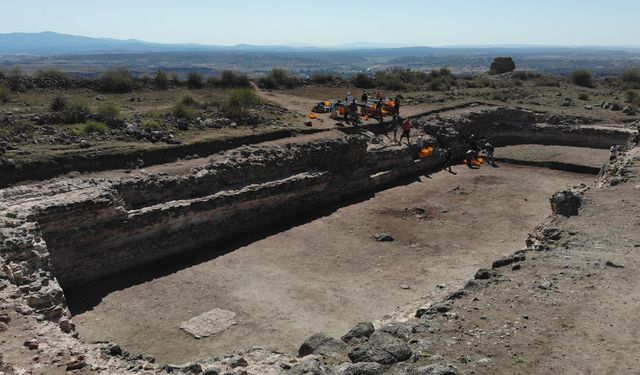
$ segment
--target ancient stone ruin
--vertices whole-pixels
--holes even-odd
[[[289,218],[293,215],[340,202],[357,195],[382,190],[401,179],[439,170],[444,163],[441,153],[425,159],[416,159],[417,149],[385,142],[374,131],[271,145],[242,146],[216,155],[190,169],[174,173],[152,170],[144,174],[122,174],[54,180],[5,188],[0,193],[3,204],[0,208],[0,292],[20,314],[34,314],[46,324],[55,324],[64,332],[74,335],[74,327],[65,300],[64,289],[159,260],[191,252],[207,244],[223,241]],[[281,360],[279,370],[294,373],[380,374],[392,366],[417,374],[456,374],[456,368],[447,362],[411,367],[429,347],[429,343],[413,336],[435,329],[430,317],[449,314],[455,301],[500,279],[497,273],[486,270],[440,304],[434,304],[419,310],[419,324],[389,323],[376,330],[371,323],[359,324],[339,340],[321,334],[313,335],[299,348],[299,357],[311,356],[292,367]],[[614,143],[623,144],[636,133],[634,129],[590,126],[579,119],[567,117],[559,120],[544,114],[513,108],[495,108],[454,120],[437,123],[424,117],[416,118],[419,133],[430,143],[451,147],[455,160],[461,160],[470,134],[491,139],[496,146],[531,143],[599,148],[603,149]],[[129,367],[161,372],[203,373],[204,369],[199,364],[156,366],[142,357],[130,357],[111,344],[94,347],[73,341],[79,351],[103,353],[103,359],[85,353],[94,363],[103,363],[113,356],[112,366],[125,373]],[[180,328],[197,338],[209,337],[235,324],[233,312],[221,310],[199,315]],[[551,198],[552,213],[564,216],[578,215],[584,193],[583,189],[559,192]],[[494,268],[513,267],[526,259],[524,252],[494,263]],[[492,65],[492,71],[505,72],[516,68],[510,58],[498,58]],[[231,357],[223,364],[230,369],[248,367],[245,357]],[[555,235],[548,233],[534,243],[541,245]],[[254,352],[265,361],[274,353]],[[77,366],[87,361],[76,356]],[[72,361],[66,369],[75,369]]]

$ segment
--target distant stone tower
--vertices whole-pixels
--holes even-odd
[[[490,74],[500,74],[514,71],[516,67],[512,57],[496,57],[493,61],[490,67]]]

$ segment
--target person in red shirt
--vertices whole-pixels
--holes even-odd
[[[409,119],[405,119],[402,124],[403,132],[399,140],[400,144],[402,142],[402,138],[406,136],[408,145],[410,146],[411,145],[410,140],[410,132],[412,127],[412,123]]]

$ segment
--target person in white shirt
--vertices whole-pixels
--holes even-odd
[[[346,105],[348,105],[355,100],[354,99],[354,98],[352,94],[350,93],[352,92],[348,92],[347,96],[346,97]]]
[[[610,149],[610,159],[609,157],[610,162],[616,160],[617,156],[618,147],[617,144],[613,144]]]

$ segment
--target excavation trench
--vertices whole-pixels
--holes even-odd
[[[262,346],[292,352],[312,333],[320,331],[336,336],[345,332],[357,322],[374,320],[434,291],[439,284],[453,286],[471,277],[478,268],[523,246],[527,233],[550,213],[548,198],[555,191],[592,180],[591,176],[544,169],[503,164],[499,168],[483,167],[477,170],[454,166],[457,175],[442,172],[411,181],[299,220],[259,232],[238,242],[207,246],[200,253],[178,263],[168,263],[100,280],[66,292],[81,338],[88,341],[114,340],[130,351],[149,353],[166,362],[183,362]],[[209,338],[197,339],[179,328],[185,321],[217,309],[233,312],[235,324]],[[395,241],[382,243],[372,239],[378,233],[390,233]]]
[[[424,175],[441,169],[441,155],[414,161],[417,151],[370,133],[332,136],[328,134],[269,145],[241,147],[181,173],[152,172],[105,178],[87,178],[6,189],[0,194],[12,203],[11,210],[28,213],[37,224],[33,243],[22,246],[48,252],[57,281],[64,287],[82,338],[88,341],[114,340],[134,352],[151,353],[167,363],[220,355],[258,345],[292,351],[314,330],[337,335],[358,321],[375,319],[432,291],[436,284],[451,284],[468,279],[477,268],[522,246],[527,233],[549,214],[548,197],[557,190],[593,180],[589,175],[507,164],[473,170],[456,166],[456,175],[443,172]],[[624,130],[540,125],[518,112],[499,109],[453,126],[435,126],[419,118],[426,140],[453,148],[455,160],[466,150],[465,139],[471,132],[496,139],[499,146],[524,143],[527,132],[536,143],[583,147],[592,144],[598,160],[606,159],[605,146],[629,135]],[[212,311],[224,311],[229,326],[207,338],[197,339],[179,328],[182,323]],[[54,306],[58,295],[54,285],[26,291],[29,304],[49,317],[60,313]],[[557,162],[584,160],[577,149],[569,149]],[[381,243],[372,239],[376,233],[390,233],[396,241]],[[532,161],[523,145],[525,151],[511,151],[517,160]]]

